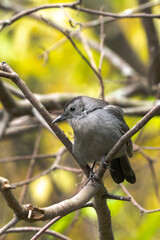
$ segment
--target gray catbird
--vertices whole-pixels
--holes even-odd
[[[129,129],[123,117],[123,113],[122,109],[114,105],[110,105],[106,102],[101,100],[85,96],[78,96],[69,101],[66,105],[62,114],[53,121],[55,123],[60,121],[65,120],[70,124],[73,129],[74,133],[74,137],[73,152],[77,159],[81,164],[85,166],[89,163],[99,161],[106,155],[122,136],[125,132],[126,133]],[[131,183],[135,183],[136,179],[135,174],[131,167],[130,163],[127,156],[132,157],[132,152],[133,148],[131,139],[130,138],[116,155],[115,158],[111,161],[110,172],[113,179],[116,183],[120,183],[124,181],[124,179]]]

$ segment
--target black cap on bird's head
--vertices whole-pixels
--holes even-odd
[[[72,119],[72,118],[77,116],[78,115],[83,112],[84,108],[84,105],[82,100],[82,96],[77,96],[79,97],[76,97],[72,99],[68,102],[66,104],[64,108],[64,110],[62,114],[55,119],[54,119],[52,123],[56,123],[64,120]]]

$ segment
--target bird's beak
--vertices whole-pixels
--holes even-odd
[[[52,123],[56,123],[61,121],[66,120],[66,116],[64,116],[63,114],[57,117],[57,118],[52,121]]]

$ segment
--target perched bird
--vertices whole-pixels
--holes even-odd
[[[69,101],[66,105],[62,114],[52,122],[56,123],[60,121],[65,120],[70,124],[73,129],[74,133],[74,137],[73,152],[77,159],[84,167],[90,163],[98,162],[106,155],[107,155],[112,148],[123,135],[125,133],[130,130],[123,117],[123,113],[122,109],[114,105],[110,105],[106,102],[102,100],[97,99],[86,96],[78,96]],[[120,183],[124,181],[124,179],[131,183],[135,183],[136,179],[135,174],[131,166],[127,156],[132,157],[133,148],[131,139],[129,139],[117,153],[114,159],[111,161],[110,172],[113,179],[116,183]]]

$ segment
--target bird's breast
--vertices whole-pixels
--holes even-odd
[[[88,163],[96,161],[100,161],[102,156],[107,155],[111,148],[115,145],[122,135],[117,121],[114,121],[113,116],[111,119],[103,116],[93,114],[91,115],[90,113],[90,116],[80,120],[82,121],[77,125],[76,123],[77,128],[75,129],[74,130],[74,140],[73,151],[75,155],[81,163]],[[124,146],[117,155],[117,157],[124,154],[125,150],[125,146]]]

